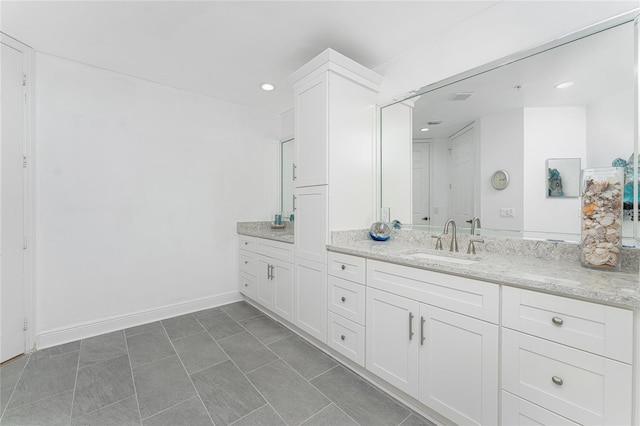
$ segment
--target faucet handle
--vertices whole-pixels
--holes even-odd
[[[469,243],[467,251],[467,254],[471,254],[475,255],[476,254],[475,243],[484,243],[484,239],[476,238],[471,238],[470,240],[469,238]]]
[[[436,240],[435,249],[438,250],[443,250],[441,238],[442,238],[443,234],[439,235],[431,235],[431,239],[432,238],[438,239]]]

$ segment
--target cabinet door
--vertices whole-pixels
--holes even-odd
[[[326,72],[319,76],[296,88],[295,100],[296,122],[295,130],[296,148],[296,172],[294,182],[296,187],[301,187],[328,184],[328,174],[327,170],[328,156],[328,122],[327,109],[328,101]]]
[[[428,305],[422,304],[420,310],[418,342],[420,342],[419,359],[419,400],[457,424],[496,425],[498,420],[498,326],[479,320]]]
[[[294,230],[295,232],[295,257],[304,259],[323,264],[327,264],[327,255],[326,248],[328,232],[327,213],[327,186],[316,186],[296,189]]]
[[[366,288],[366,368],[370,371],[413,397],[417,397],[418,391],[418,375],[419,313],[419,303],[415,301],[371,288]]]
[[[274,312],[290,322],[293,322],[294,279],[294,269],[292,264],[278,260],[271,260],[274,267],[272,273],[272,278],[274,282],[274,303],[273,308]]]
[[[274,300],[274,282],[271,278],[272,259],[258,254],[257,259],[257,286],[256,301],[265,307],[273,310]]]
[[[294,324],[312,336],[326,344],[327,308],[327,265],[301,259],[296,259],[294,284],[295,282]]]

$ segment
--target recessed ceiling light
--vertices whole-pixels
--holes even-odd
[[[261,84],[261,89],[265,91],[271,91],[275,89],[275,85],[271,83],[266,82]]]
[[[568,81],[566,82],[560,83],[555,86],[555,88],[562,89],[570,87],[574,85],[574,82],[572,81]]]
[[[420,130],[421,132],[425,132],[429,131],[429,128],[428,128],[424,127],[426,128],[421,128]]]

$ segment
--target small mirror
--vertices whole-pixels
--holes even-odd
[[[281,168],[280,179],[281,183],[280,194],[280,212],[284,217],[288,217],[293,212],[293,175],[294,153],[294,139],[289,139],[280,142],[280,158]]]
[[[577,198],[579,195],[580,182],[581,162],[581,158],[558,158],[556,159],[548,159],[546,163],[547,168],[546,185],[547,198]]]

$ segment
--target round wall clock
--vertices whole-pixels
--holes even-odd
[[[509,176],[507,172],[503,170],[499,170],[494,172],[491,178],[491,182],[493,187],[498,190],[503,190],[508,186],[509,182]]]

